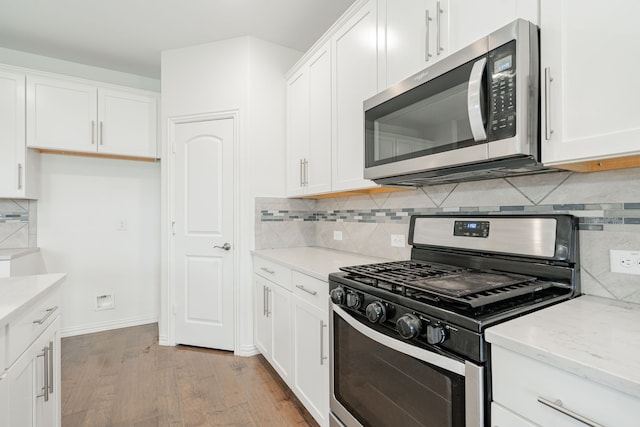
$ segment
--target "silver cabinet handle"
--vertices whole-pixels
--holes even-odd
[[[425,61],[428,62],[430,57],[432,56],[429,51],[430,37],[429,32],[430,26],[430,22],[432,19],[430,15],[428,8],[425,12]]]
[[[43,352],[38,354],[37,358],[43,357],[43,383],[42,392],[35,397],[44,397],[44,401],[47,402],[49,399],[49,383],[48,385],[49,379],[49,347],[47,346],[43,348]]]
[[[58,308],[58,306],[56,306],[46,309],[46,313],[47,312],[44,317],[38,320],[34,320],[32,323],[41,325],[46,322],[46,321]]]
[[[324,328],[328,326],[321,320],[320,323],[320,365],[323,365],[325,360],[327,359],[327,356],[324,356],[324,343],[323,345],[324,337]]]
[[[308,177],[309,169],[309,161],[306,159],[304,159],[305,166],[304,169],[304,185],[307,186],[309,185],[309,175]]]
[[[566,415],[588,426],[595,427],[605,427],[603,426],[564,407],[561,400],[557,400],[554,402],[539,396],[537,399],[538,402]]]
[[[302,285],[296,285],[296,288],[300,289],[305,292],[311,295],[315,296],[317,293],[317,291],[312,291],[307,289]]]
[[[267,314],[267,290],[266,286],[263,285],[263,314],[266,318]]]
[[[100,121],[99,126],[99,143],[100,145],[104,145],[103,130],[103,123],[104,122]]]
[[[545,71],[545,136],[546,140],[550,140],[554,130],[551,129],[550,97],[551,87],[551,82],[553,82],[553,79],[550,74],[550,68],[546,66]]]
[[[265,267],[261,267],[261,270],[264,271],[269,274],[274,275],[275,273],[276,272]]]
[[[444,50],[441,46],[441,15],[443,11],[440,7],[441,2],[437,0],[436,7],[436,27],[437,31],[436,36],[437,34],[436,41],[436,54],[439,55]]]
[[[18,190],[21,190],[22,188],[22,176],[23,168],[22,163],[18,163]]]
[[[92,145],[95,144],[95,122],[93,119],[91,122],[91,143]]]
[[[218,248],[222,249],[226,251],[229,251],[231,249],[231,245],[227,242],[226,242],[221,246],[213,246],[213,248]]]
[[[48,384],[49,394],[53,394],[54,392],[54,378],[53,374],[54,366],[54,344],[52,340],[51,342],[50,340],[48,349],[49,351],[48,366],[49,364],[48,371]]]
[[[270,307],[271,303],[271,299],[270,295],[272,291],[271,289],[267,287],[267,305],[266,310],[267,308],[266,316],[269,317],[272,313]]]
[[[304,173],[303,171],[304,167],[304,159],[300,159],[300,163],[299,178],[300,186],[303,187],[304,185],[303,177]]]

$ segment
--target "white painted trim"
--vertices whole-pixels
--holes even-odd
[[[180,124],[212,120],[233,119],[234,123],[234,188],[233,192],[234,220],[234,241],[232,247],[234,252],[233,269],[234,292],[233,296],[234,314],[234,354],[243,352],[239,345],[240,339],[239,317],[240,286],[240,260],[243,248],[240,223],[240,177],[240,147],[242,139],[240,133],[240,110],[226,110],[224,111],[169,117],[167,121],[167,140],[166,155],[163,159],[167,166],[166,192],[167,196],[167,203],[165,208],[167,212],[166,223],[163,228],[167,232],[166,245],[166,276],[160,279],[167,284],[166,307],[166,335],[163,340],[163,345],[176,346],[175,333],[175,284],[173,279],[174,269],[175,243],[172,232],[172,224],[175,216],[173,210],[175,196],[172,183],[175,175],[174,153],[175,135],[175,125]]]
[[[154,323],[158,322],[158,316],[143,316],[141,317],[135,317],[127,319],[83,325],[61,329],[61,337],[68,337],[111,330]]]
[[[241,345],[237,351],[234,353],[239,356],[246,357],[254,356],[260,354],[260,352],[255,345]]]

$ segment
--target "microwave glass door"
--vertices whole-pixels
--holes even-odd
[[[369,167],[461,148],[487,142],[474,140],[468,111],[469,79],[476,59],[410,90],[366,111],[365,116],[365,124],[366,166]],[[480,85],[480,107],[482,111],[482,117],[486,117],[485,97],[486,85],[486,72]]]
[[[465,418],[465,378],[396,350],[385,346],[359,332],[334,312],[333,392],[336,400],[363,426],[444,427],[463,427]]]

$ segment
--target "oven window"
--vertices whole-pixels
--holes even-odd
[[[365,112],[365,163],[367,167],[404,160],[457,149],[486,142],[474,140],[467,110],[468,82],[473,62],[469,62],[447,73],[421,85]]]
[[[378,427],[393,426],[411,427],[415,426],[452,427],[464,426],[464,377],[439,368],[379,344],[352,328],[338,315],[334,313],[334,393],[337,400],[364,426]]]

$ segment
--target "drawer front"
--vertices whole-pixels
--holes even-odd
[[[7,352],[6,369],[13,364],[13,363],[29,346],[60,314],[61,297],[60,290],[56,290],[49,292],[29,305],[29,308],[9,323],[8,336],[6,337],[7,343]]]
[[[492,401],[491,406],[491,427],[536,427],[536,425],[531,423],[498,404]]]
[[[313,277],[294,271],[293,274],[293,291],[295,295],[312,304],[324,312],[328,312],[328,295],[329,297],[328,283]]]
[[[562,408],[599,424],[607,426],[626,427],[637,426],[640,418],[640,400],[616,390],[497,346],[492,346],[492,364],[493,401],[538,425],[551,426],[581,426],[585,425],[569,416],[538,401],[539,397],[557,405],[560,400]]]
[[[274,262],[256,256],[254,259],[254,273],[255,273],[291,291],[291,273],[292,273],[291,269]]]

